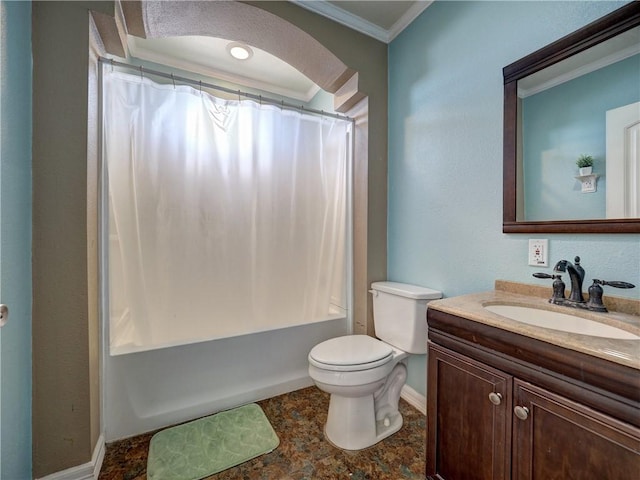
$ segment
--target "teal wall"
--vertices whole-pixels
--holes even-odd
[[[0,479],[23,480],[32,478],[32,456],[31,407],[32,403],[31,358],[31,305],[32,301],[31,274],[31,155],[32,111],[31,2],[1,2],[1,47],[2,52],[0,65],[1,87],[0,212],[1,228],[0,259],[0,300],[9,306],[10,318],[0,332],[1,377],[0,404]]]
[[[496,278],[550,286],[548,282],[532,278],[532,273],[539,271],[551,272],[551,268],[534,268],[527,265],[528,238],[549,238],[550,262],[581,255],[587,278],[625,280],[640,286],[640,235],[519,235],[502,233],[502,189],[503,67],[619,7],[626,2],[492,2],[436,1],[389,45],[389,59],[388,279],[440,289],[447,297],[492,289]],[[420,393],[426,392],[425,356],[410,358],[408,384]],[[612,292],[610,288],[605,292],[640,299],[640,289]]]
[[[638,54],[555,87],[527,97],[522,100],[523,129],[526,133],[523,139],[525,198],[525,220],[591,219],[606,217],[606,190],[608,186],[606,174],[606,111],[640,101],[640,54]],[[581,193],[581,183],[573,177],[579,173],[575,161],[582,153],[594,156],[593,172],[601,176],[597,182],[597,191],[593,193]]]

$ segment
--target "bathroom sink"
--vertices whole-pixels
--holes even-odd
[[[489,311],[519,322],[544,328],[585,335],[606,338],[630,340],[640,340],[640,337],[631,333],[607,324],[600,323],[595,321],[572,315],[558,312],[528,307],[508,305],[487,305],[483,307]]]

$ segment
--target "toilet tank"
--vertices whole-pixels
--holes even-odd
[[[384,281],[371,283],[371,291],[373,298],[373,313],[376,337],[385,342],[408,353],[421,354],[427,353],[427,326],[426,317],[427,303],[432,300],[442,298],[441,292],[424,287],[401,283]]]

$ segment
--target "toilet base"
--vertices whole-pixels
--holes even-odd
[[[400,430],[403,424],[402,415],[398,412],[379,420],[375,421],[374,399],[373,395],[354,398],[342,397],[332,393],[330,400],[328,416],[324,431],[326,439],[336,447],[346,450],[360,450],[372,446],[377,443]]]

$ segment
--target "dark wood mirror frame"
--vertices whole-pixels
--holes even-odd
[[[640,218],[621,219],[570,220],[564,221],[518,221],[516,216],[517,194],[517,86],[518,80],[609,39],[640,24],[640,1],[634,1],[525,57],[503,68],[504,86],[504,139],[503,162],[503,233],[640,233]]]

